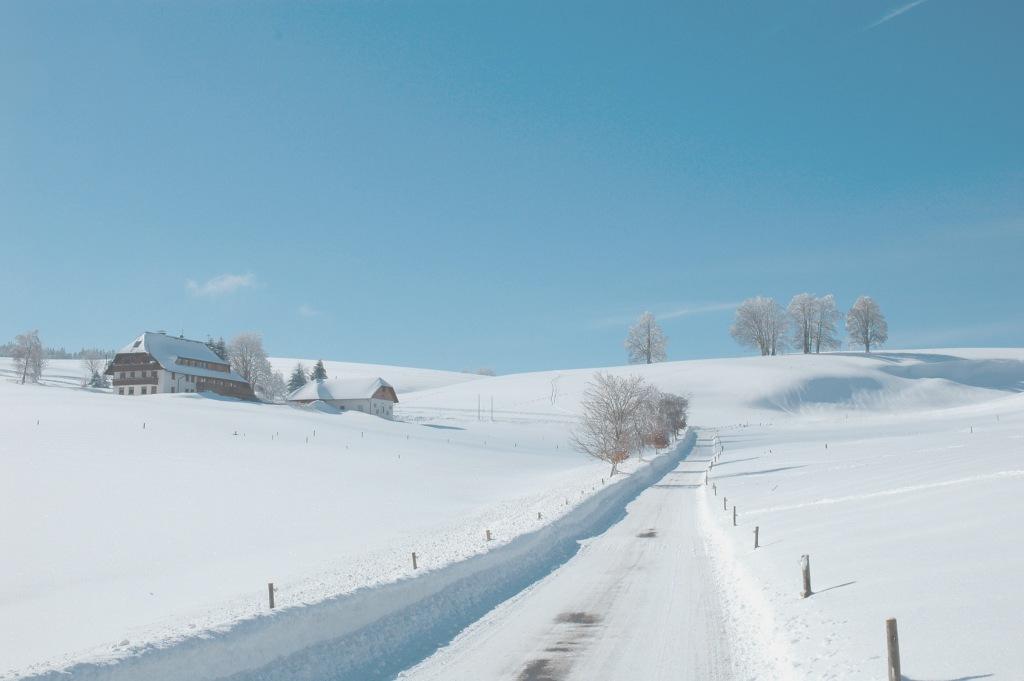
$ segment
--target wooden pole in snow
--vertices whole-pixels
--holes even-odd
[[[723,497],[723,510],[727,510],[727,497]]]
[[[802,583],[801,598],[807,598],[812,594],[811,583],[809,559],[809,555],[805,554],[801,556],[800,563],[802,575]]]
[[[737,512],[735,504],[733,507],[733,519],[732,517],[733,522],[733,526],[737,526]]]
[[[716,483],[712,483],[713,491],[715,496],[717,496],[717,487]]]
[[[491,532],[489,529],[485,530],[486,541],[488,541],[488,542],[492,540],[492,536]]]
[[[755,526],[753,533],[754,535],[754,549],[759,548],[759,526]]]
[[[412,552],[412,565],[414,570],[418,569],[417,560],[417,556],[416,552]]]
[[[897,621],[893,618],[888,618],[886,622],[887,655],[888,677],[888,681],[902,681],[897,625]]]
[[[275,599],[274,595],[275,589],[273,583],[268,583],[269,609],[275,609]]]

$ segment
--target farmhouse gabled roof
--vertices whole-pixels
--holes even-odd
[[[287,399],[291,401],[324,400],[368,399],[374,396],[380,388],[389,388],[394,395],[393,386],[386,381],[379,377],[349,377],[321,380],[323,381],[311,381],[289,394]]]
[[[224,365],[229,365],[227,361],[221,358],[204,343],[200,341],[170,336],[162,332],[145,332],[133,341],[118,351],[118,354],[149,353],[165,370],[182,374],[235,381],[245,383],[244,379],[232,369],[227,372],[212,370],[201,367],[189,366],[177,363],[178,359],[189,359]]]

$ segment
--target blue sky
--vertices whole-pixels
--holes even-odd
[[[727,335],[734,303],[748,296],[833,292],[844,309],[861,293],[875,296],[889,317],[891,347],[1024,345],[1024,113],[1024,5],[1014,1],[586,2],[46,2],[0,3],[0,339],[37,327],[47,345],[119,347],[143,329],[163,329],[201,338],[258,329],[272,354],[460,369],[487,366],[504,371],[619,364],[628,320],[648,308],[663,319],[673,359],[745,354]]]

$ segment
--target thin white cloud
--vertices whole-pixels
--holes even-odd
[[[658,320],[668,320],[688,316],[725,311],[735,309],[741,303],[735,302],[727,302],[723,303],[690,304],[671,306],[663,306],[659,309],[650,310]],[[633,323],[642,314],[638,312],[631,315],[621,315],[595,320],[594,325],[598,327],[619,326]]]
[[[186,288],[193,296],[216,297],[233,293],[240,289],[256,286],[256,276],[250,273],[241,275],[225,273],[214,277],[204,282],[200,283],[190,279],[186,281]]]
[[[321,313],[319,310],[303,302],[298,308],[298,315],[305,317],[312,317],[317,316]]]
[[[736,309],[741,304],[738,302],[729,302],[727,303],[716,303],[700,305],[684,306],[655,316],[660,319],[672,319],[686,316]]]
[[[884,15],[878,20],[867,27],[868,30],[875,28],[927,2],[929,0],[915,0],[890,11]]]

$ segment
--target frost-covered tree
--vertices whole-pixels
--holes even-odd
[[[84,386],[96,388],[104,388],[109,387],[109,383],[106,377],[105,372],[108,362],[99,351],[90,351],[82,350],[80,361],[82,367],[84,376],[83,381]]]
[[[262,388],[261,397],[266,400],[274,402],[278,402],[283,401],[288,392],[287,386],[282,372],[272,371],[265,380]]]
[[[16,336],[10,353],[14,360],[14,368],[21,384],[28,382],[37,383],[41,379],[46,363],[43,346],[40,340],[37,329]]]
[[[816,299],[815,312],[811,332],[811,344],[814,352],[819,353],[823,350],[827,351],[839,348],[840,342],[837,333],[837,326],[840,315],[835,302],[835,297],[831,294]]]
[[[817,299],[809,293],[801,293],[792,298],[787,308],[787,314],[791,323],[793,347],[799,347],[805,355],[812,352],[812,340],[817,308]]]
[[[227,346],[222,336],[216,341],[211,337],[209,335],[205,343],[215,354],[223,360],[228,361],[229,359]]]
[[[658,417],[660,426],[666,434],[675,439],[680,431],[687,426],[687,420],[689,403],[686,397],[670,393],[661,393],[658,402]]]
[[[630,363],[644,363],[648,364],[665,361],[667,357],[666,353],[667,339],[652,313],[644,312],[629,330],[624,346],[627,350]]]
[[[846,327],[850,342],[864,347],[866,353],[870,353],[872,346],[878,346],[884,344],[887,340],[887,322],[878,305],[873,299],[867,296],[860,296],[847,314]]]
[[[297,363],[290,375],[287,387],[289,392],[293,392],[306,384],[308,380],[304,365],[301,363]]]
[[[642,396],[643,380],[636,376],[625,378],[598,372],[587,386],[581,404],[582,411],[577,424],[571,434],[571,442],[577,450],[611,464],[611,475],[618,473],[618,465],[641,446],[637,439],[636,419]]]
[[[326,380],[328,376],[322,360],[318,360],[314,366],[310,374],[310,380],[319,381]]]
[[[729,332],[740,345],[757,348],[763,356],[779,354],[784,348],[784,335],[786,328],[786,314],[773,298],[759,296],[744,301],[737,309],[734,322]]]
[[[231,367],[259,393],[264,393],[272,378],[273,372],[262,343],[262,338],[259,333],[247,332],[238,335],[227,345],[227,353]]]

